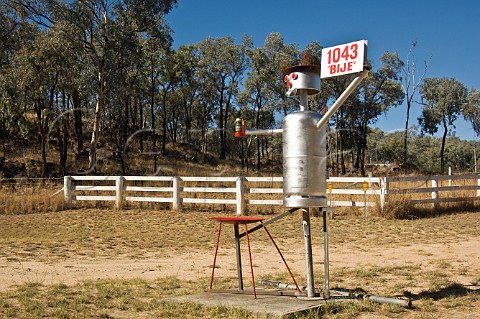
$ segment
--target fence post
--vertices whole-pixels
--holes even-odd
[[[124,190],[124,177],[122,176],[117,176],[116,179],[115,190],[116,188],[116,209],[121,209],[123,204]]]
[[[173,178],[173,203],[172,207],[174,211],[181,211],[182,209],[182,201],[181,196],[180,177],[176,176],[174,177]]]
[[[368,184],[366,180],[365,179],[363,183],[364,197],[364,221],[368,220],[367,219],[367,196]]]
[[[435,201],[432,204],[432,208],[436,208],[437,207],[438,191],[438,177],[435,177],[435,178],[431,180],[433,190],[431,194],[431,198]]]
[[[451,176],[452,174],[452,169],[450,165],[448,168],[448,175]],[[448,182],[448,186],[451,186],[451,179],[449,179]]]
[[[238,177],[236,181],[236,211],[237,215],[243,215],[245,212],[245,192],[244,177]]]
[[[71,208],[72,204],[72,180],[73,180],[71,176],[64,176],[64,199],[66,207],[67,208]]]
[[[383,213],[383,211],[386,203],[388,191],[388,181],[386,177],[384,177],[380,179],[380,206]]]
[[[476,191],[477,194],[477,197],[480,197],[480,189],[477,189],[477,193]],[[477,179],[477,184],[480,188],[480,179]]]

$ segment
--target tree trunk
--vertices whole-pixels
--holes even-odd
[[[339,133],[340,138],[339,139],[340,146],[339,144],[340,156],[340,162],[341,172],[342,176],[346,174],[346,170],[344,152],[344,132],[340,131]]]
[[[194,95],[191,95],[189,101],[185,100],[184,101],[185,116],[184,120],[185,126],[185,132],[186,142],[188,143],[192,143],[191,133],[192,123],[192,106],[195,100]]]
[[[154,172],[158,171],[157,170],[157,162],[158,156],[156,148],[156,138],[155,107],[155,98],[156,88],[155,77],[153,71],[152,71],[150,75],[151,77],[150,97],[151,115],[152,121],[151,125],[152,135],[152,146],[154,161]]]
[[[66,167],[68,152],[68,112],[64,112],[69,108],[68,106],[69,100],[66,96],[65,90],[63,90],[62,95],[62,103],[64,114],[61,119],[61,121],[58,126],[58,138],[60,158],[59,160],[60,164],[60,176],[64,176],[66,172]],[[61,123],[61,128],[59,127]]]
[[[100,64],[98,76],[99,82],[97,95],[97,101],[95,111],[91,141],[89,159],[89,171],[96,171],[97,157],[97,151],[98,143],[100,135],[100,128],[104,104],[105,84],[105,78],[104,61],[101,61]]]
[[[125,175],[127,170],[126,165],[126,154],[129,150],[125,148],[127,142],[127,138],[129,129],[129,123],[130,115],[129,117],[130,96],[126,95],[123,99],[124,107],[123,118],[120,125],[121,129],[119,140],[117,143],[117,148],[120,159],[122,175]]]
[[[223,103],[223,89],[221,92],[219,104],[220,105],[219,114],[219,125],[220,145],[220,159],[225,159],[226,151],[225,152],[224,138],[223,140],[224,136],[222,130],[222,129],[224,126],[224,122]]]
[[[162,152],[165,152],[166,151],[167,131],[167,113],[166,104],[168,88],[164,88],[164,92],[162,96],[162,105],[163,111],[162,128],[163,129],[162,136],[162,149],[161,147]]]
[[[360,162],[360,166],[362,177],[365,177],[366,175],[365,164],[365,156],[367,145],[367,126],[365,125],[364,129],[363,127],[363,132],[361,141],[362,145],[361,144]]]
[[[406,164],[408,159],[408,134],[409,116],[411,105],[411,103],[410,98],[409,100],[407,96],[407,110],[405,126],[404,135],[404,149],[403,160],[403,164]]]
[[[144,136],[143,131],[145,127],[144,128],[143,115],[143,105],[140,99],[140,96],[139,96],[137,101],[138,105],[139,117],[139,128],[142,133],[140,134],[139,143],[140,152],[143,153],[144,149]]]
[[[229,94],[225,108],[225,115],[223,125],[221,130],[222,136],[222,159],[225,159],[228,152],[227,135],[227,129],[229,112],[232,94]]]
[[[74,126],[76,136],[77,144],[77,149],[76,154],[79,155],[82,153],[83,149],[83,138],[82,117],[82,111],[80,105],[79,91],[76,88],[73,93],[72,100],[73,104]]]
[[[40,135],[41,143],[41,156],[42,166],[41,177],[44,178],[46,177],[46,168],[47,164],[46,153],[46,136],[45,127],[47,126],[45,122],[47,122],[47,117],[44,118],[43,110],[45,109],[44,103],[41,101],[34,101],[37,118],[38,124],[38,130]]]
[[[440,158],[441,168],[440,168],[442,176],[445,172],[444,153],[445,147],[446,139],[448,132],[448,128],[447,124],[445,120],[443,120],[444,132],[442,138],[441,150],[440,154]]]
[[[335,112],[335,176],[339,177],[339,136],[340,138],[339,131],[339,127],[338,112],[339,111]]]
[[[255,128],[258,129],[259,129],[260,119],[260,112],[261,104],[260,104],[258,95],[257,93],[256,99],[256,103],[255,101],[256,106],[255,111],[256,109],[255,124]],[[257,152],[257,160],[256,167],[257,171],[260,171],[261,167],[261,161],[260,144],[260,140],[257,136],[256,140]]]
[[[68,149],[68,144],[69,140],[68,129],[68,125],[67,120],[64,120],[63,123],[63,141],[64,147],[61,159],[61,166],[63,171],[61,175],[63,176],[67,173],[67,169]]]

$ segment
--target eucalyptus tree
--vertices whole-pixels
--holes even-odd
[[[62,35],[66,31],[62,29],[63,25],[59,24],[50,29],[43,31],[38,30],[30,46],[25,46],[15,56],[15,66],[18,70],[17,76],[20,82],[22,91],[28,99],[27,104],[33,106],[32,110],[36,116],[37,132],[40,139],[42,167],[42,177],[46,176],[48,142],[50,138],[56,135],[59,148],[61,173],[65,172],[66,164],[68,134],[67,123],[63,114],[67,108],[65,88],[71,75],[73,58],[69,53],[74,52]],[[59,101],[59,95],[63,90],[62,101]]]
[[[253,127],[257,128],[265,128],[273,124],[270,120],[270,123],[260,122],[262,118],[260,114],[268,112],[273,114],[273,108],[267,110],[266,107],[271,99],[272,93],[270,89],[275,81],[276,75],[272,70],[271,65],[267,56],[262,48],[256,48],[247,52],[251,61],[251,65],[245,84],[245,90],[239,94],[238,98],[239,104],[245,107],[252,106],[254,116],[253,121]],[[257,149],[257,170],[260,170],[261,160],[260,144],[262,139],[256,139]],[[248,146],[246,152],[242,156],[248,155]],[[247,117],[247,125],[250,125],[250,121]],[[244,147],[243,142],[242,144],[242,150]]]
[[[190,45],[188,46],[180,46],[176,52],[176,65],[178,69],[178,84],[176,92],[178,94],[179,104],[183,110],[183,118],[182,116],[183,123],[185,142],[188,143],[193,143],[192,129],[194,128],[195,117],[194,113],[195,109],[199,105],[198,101],[198,97],[200,89],[200,84],[196,76],[198,65],[199,56],[198,51],[195,45]]]
[[[353,130],[347,121],[346,115],[350,104],[350,100],[347,100],[335,113],[335,115],[332,120],[335,128],[334,135],[334,145],[328,144],[330,154],[334,153],[335,157],[334,172],[337,176],[346,174],[345,155],[351,152],[354,146],[352,135],[354,132]],[[352,80],[352,76],[343,76],[341,77],[334,77],[325,79],[321,81],[320,103],[326,103],[331,100],[336,100],[345,90]]]
[[[480,91],[474,88],[472,88],[468,93],[466,104],[462,110],[463,115],[465,119],[472,124],[472,128],[478,137],[480,134]]]
[[[433,135],[438,132],[439,126],[443,127],[442,143],[440,153],[440,170],[443,175],[445,171],[445,162],[444,158],[445,150],[445,144],[450,128],[454,127],[454,124],[459,114],[461,114],[463,106],[466,101],[468,90],[464,85],[454,78],[426,78],[421,86],[420,91],[423,106],[422,113],[418,120],[423,132]]]
[[[402,79],[403,87],[405,95],[406,106],[407,106],[406,112],[406,116],[404,134],[403,164],[406,164],[408,159],[408,137],[409,125],[410,113],[414,98],[422,83],[424,79],[429,65],[429,61],[424,61],[424,66],[421,74],[419,76],[418,70],[414,56],[413,52],[417,45],[417,41],[413,41],[407,55],[407,59],[405,63],[402,62],[402,71],[403,75]]]
[[[219,157],[225,160],[227,152],[227,141],[228,131],[227,127],[231,114],[241,78],[248,66],[249,61],[246,52],[247,48],[252,47],[252,42],[251,38],[244,36],[241,44],[237,44],[233,38],[228,36],[221,38],[209,38],[200,42],[198,45],[200,55],[199,64],[199,75],[207,86],[214,88],[216,97],[215,114],[217,128],[219,133],[220,141]]]
[[[85,1],[45,0],[31,1],[9,0],[15,7],[20,6],[28,13],[29,19],[46,28],[50,28],[58,23],[68,23],[75,27],[75,31],[72,35],[72,40],[81,42],[84,48],[96,70],[96,102],[90,147],[89,166],[93,171],[97,160],[97,149],[100,136],[100,128],[102,116],[105,111],[105,100],[109,82],[109,77],[112,73],[114,55],[123,55],[128,48],[124,48],[115,44],[112,37],[114,30],[119,29],[127,30],[139,34],[146,34],[153,31],[162,33],[165,29],[164,17],[172,8],[176,4],[176,0],[148,0],[144,1],[126,0],[99,0]]]
[[[168,78],[167,74],[171,66],[172,56],[175,52],[172,49],[172,42],[171,33],[168,27],[154,32],[150,32],[141,39],[142,50],[144,59],[145,97],[147,103],[149,107],[149,114],[144,118],[149,118],[150,128],[144,127],[144,129],[149,129],[152,143],[152,151],[154,162],[154,172],[157,172],[157,164],[159,152],[157,148],[158,125],[157,116],[163,116],[163,133],[162,146],[161,150],[165,152],[166,138],[166,118],[163,113],[159,114],[165,102],[167,92],[163,92],[164,99],[161,98],[161,89],[166,86],[165,78]],[[168,61],[169,67],[165,66]]]
[[[40,38],[41,44],[46,47],[46,52],[40,51],[40,55],[45,55],[42,65],[46,68],[46,71],[58,70],[58,80],[57,87],[53,88],[55,96],[55,104],[52,110],[55,117],[54,121],[49,125],[49,131],[46,142],[49,143],[51,138],[56,138],[56,145],[58,146],[60,174],[65,175],[67,168],[67,163],[70,135],[70,116],[72,112],[78,114],[80,107],[74,99],[75,94],[84,83],[80,81],[84,80],[83,71],[83,60],[81,46],[78,42],[74,42],[70,41],[69,36],[72,31],[72,26],[64,23],[58,23],[53,27],[43,32]],[[83,136],[77,134],[77,146],[79,140]],[[76,133],[79,133],[77,128]]]
[[[399,83],[402,64],[397,53],[385,52],[381,57],[382,66],[378,70],[374,71],[362,82],[356,95],[350,96],[346,113],[347,121],[350,124],[352,129],[356,130],[355,134],[357,154],[354,167],[361,170],[361,174],[365,176],[365,152],[367,145],[367,138],[369,131],[369,125],[374,124],[380,115],[386,112],[392,107],[398,106],[403,102],[404,96],[400,81]]]
[[[195,77],[199,83],[198,90],[198,95],[193,109],[192,126],[198,130],[199,130],[200,140],[200,148],[204,153],[209,152],[214,150],[213,143],[209,143],[209,139],[211,136],[209,133],[210,127],[214,125],[216,112],[215,111],[218,104],[218,96],[216,87],[214,82],[205,77],[204,76],[204,72],[199,65]]]
[[[29,35],[30,25],[26,24],[22,25],[19,17],[16,12],[1,2],[0,7],[0,117],[1,115],[0,130],[2,135],[3,147],[3,156],[5,157],[7,153],[6,148],[6,141],[8,136],[13,133],[17,125],[15,125],[21,116],[21,108],[17,105],[21,99],[15,75],[15,69],[13,65],[13,60],[15,53],[24,41],[30,38]]]
[[[128,150],[128,141],[131,135],[137,131],[137,111],[143,107],[142,103],[144,86],[144,56],[142,50],[141,42],[142,38],[137,35],[133,30],[134,26],[128,21],[123,21],[125,17],[120,17],[116,19],[123,28],[112,28],[110,34],[113,50],[116,54],[112,55],[110,62],[111,67],[109,71],[109,88],[106,101],[105,108],[109,117],[113,118],[112,125],[107,132],[110,134],[110,140],[116,145],[118,157],[121,164],[122,173],[125,174],[127,169],[127,164],[125,160],[125,156]],[[122,55],[117,53],[122,51]]]
[[[1,3],[0,8],[0,69],[9,64],[11,57],[13,49],[13,45],[15,42],[15,32],[18,27],[19,22],[17,17],[12,15],[12,10]]]
[[[275,106],[275,110],[281,113],[285,116],[293,110],[294,110],[296,104],[295,99],[287,98],[285,92],[285,86],[283,74],[284,69],[290,66],[298,65],[300,62],[300,54],[298,48],[293,44],[286,44],[282,35],[276,31],[268,34],[264,42],[262,49],[268,61],[267,67],[271,77],[272,77],[267,83],[269,90],[273,93],[270,100],[271,104]]]
[[[176,109],[169,99],[170,95],[177,85],[178,79],[178,68],[175,60],[175,56],[174,52],[168,52],[161,58],[161,66],[162,70],[159,81],[161,109],[160,115],[162,120],[162,143],[161,148],[163,152],[166,150],[167,136],[170,135],[172,143],[176,143],[176,129],[178,121],[176,114]]]
[[[464,118],[472,124],[472,128],[477,138],[480,134],[480,91],[474,88],[469,91],[467,98],[467,102],[464,107],[462,111]],[[474,141],[474,171],[477,172],[477,162],[476,141]]]

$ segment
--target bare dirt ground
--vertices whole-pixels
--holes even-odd
[[[148,280],[172,276],[191,281],[207,280],[211,273],[217,225],[209,219],[212,213],[183,213],[179,216],[169,212],[152,212],[136,210],[120,212],[90,209],[20,216],[0,216],[0,292],[12,289],[17,285],[33,282],[49,285],[59,283],[72,285],[86,280],[140,278]],[[435,300],[438,294],[444,293],[444,298],[455,297],[456,291],[449,295],[448,286],[459,285],[468,291],[478,294],[480,282],[480,215],[476,213],[465,213],[415,221],[392,221],[373,219],[364,223],[360,218],[340,218],[329,221],[331,287],[349,289],[360,288],[372,294],[430,299]],[[301,218],[295,214],[269,228],[300,284],[304,284],[305,262]],[[262,229],[250,236],[256,279],[283,277],[288,283],[288,276],[284,276],[285,269],[277,252]],[[231,225],[224,225],[220,245],[215,278],[236,277],[236,266]],[[316,282],[321,287],[323,280],[323,238],[321,218],[313,218],[312,231]],[[473,304],[436,309],[437,313],[449,318],[477,318],[480,305],[480,298],[474,298]],[[244,243],[242,249],[245,281],[249,280],[247,251]]]
[[[160,277],[172,276],[188,280],[197,280],[211,275],[211,267],[213,259],[213,251],[175,253],[170,256],[156,256],[149,253],[138,258],[110,257],[89,258],[73,256],[65,259],[52,261],[12,260],[7,257],[0,258],[0,290],[5,290],[12,286],[30,282],[37,282],[47,285],[62,283],[70,285],[85,280],[128,278],[154,279]],[[480,236],[456,243],[418,244],[414,246],[402,246],[394,248],[370,248],[364,251],[353,251],[347,247],[336,247],[330,250],[330,266],[332,270],[336,268],[385,267],[402,267],[414,265],[422,268],[423,271],[434,270],[436,263],[449,261],[451,267],[478,270],[480,263]],[[279,255],[273,248],[263,244],[259,247],[252,238],[252,258],[256,267],[254,271],[259,277],[271,273],[284,271]],[[235,254],[234,250],[224,248],[222,244],[219,249],[220,255],[217,262],[220,268],[216,270],[216,276],[234,276],[236,267]],[[290,247],[284,253],[287,258],[287,262],[294,273],[301,274],[305,272],[305,262],[302,255],[303,249],[302,242],[294,247]],[[323,246],[313,248],[316,252],[315,263],[319,271],[323,271]],[[471,277],[459,274],[451,280],[466,286],[471,285]],[[243,256],[245,277],[249,277],[246,250]],[[292,257],[293,252],[298,252],[298,257]],[[256,249],[260,249],[262,253],[256,253]]]

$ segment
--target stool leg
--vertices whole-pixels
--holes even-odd
[[[238,286],[239,291],[243,291],[243,280],[242,269],[241,256],[240,239],[239,230],[239,226],[236,222],[234,225],[235,242],[236,256],[237,266]]]
[[[220,235],[221,233],[222,223],[219,223],[218,232],[216,243],[216,245],[214,257],[212,269],[212,271],[210,283],[210,290],[212,289],[214,274],[216,262],[216,259],[218,250]]]
[[[249,256],[250,262],[250,266],[252,281],[252,286],[254,295],[254,299],[256,299],[256,293],[254,276],[252,260],[248,233],[248,228],[246,223],[245,226],[245,231],[247,243]]]
[[[290,276],[294,283],[298,292],[300,293],[301,291],[290,269],[280,250],[270,233],[266,227],[267,226],[262,227],[264,228],[271,240],[281,257],[290,275]]]

